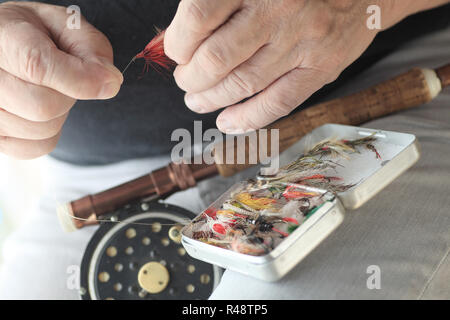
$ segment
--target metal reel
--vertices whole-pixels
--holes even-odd
[[[151,201],[131,204],[107,217],[112,221],[121,221],[121,223],[103,223],[96,232],[89,243],[83,257],[81,268],[80,295],[83,300],[167,300],[190,299],[207,299],[219,283],[221,275],[221,269],[217,267],[192,258],[188,255],[180,242],[181,238],[179,231],[183,222],[194,217],[193,213],[179,207]]]

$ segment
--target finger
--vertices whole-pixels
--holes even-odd
[[[0,44],[2,51],[2,56],[0,60],[0,68],[28,82],[38,85],[46,86],[75,99],[105,99],[110,98],[117,94],[123,79],[120,73],[112,64],[112,50],[107,38],[84,20],[80,30],[68,30],[66,24],[67,16],[63,7],[54,10],[53,6],[44,6],[44,8],[36,11],[38,15],[42,15],[42,21],[52,20],[51,25],[40,26],[37,21],[31,22],[12,23],[7,21],[0,25],[2,29]],[[54,43],[52,39],[58,39],[58,44]],[[48,19],[48,15],[52,15],[52,19]]]
[[[10,113],[27,120],[34,121],[39,121],[46,122],[60,117],[65,114],[67,114],[74,104],[76,100],[49,88],[35,85],[24,81],[0,69],[0,107]]]
[[[263,127],[288,114],[302,103],[315,92],[336,78],[314,69],[296,68],[278,80],[268,88],[253,98],[243,103],[225,109],[219,116],[217,120],[217,125],[220,130],[226,133],[233,134],[239,134],[255,130]]]
[[[4,110],[0,109],[0,136],[4,136],[29,140],[45,140],[54,137],[60,132],[67,117],[67,114],[55,119],[45,122],[35,122],[23,119]]]
[[[185,91],[190,92],[199,92],[210,88],[218,83],[228,75],[233,70],[251,57],[269,41],[269,33],[261,31],[260,22],[256,16],[253,17],[246,12],[238,12],[224,25],[215,32],[206,40],[201,45],[195,53],[192,59],[188,64],[178,66],[174,72],[174,76],[179,87]]]
[[[195,51],[199,46],[210,34],[227,20],[232,14],[238,10],[243,0],[210,1],[212,0],[184,0],[180,2],[175,18],[167,29],[165,35],[165,42],[164,44],[166,55],[179,64],[187,64],[191,59]]]
[[[283,56],[278,48],[271,46],[265,46],[258,51],[252,58],[238,67],[229,74],[218,84],[212,88],[199,93],[190,93],[186,94],[185,99],[186,105],[193,111],[199,113],[208,113],[237,103],[256,94],[266,88],[280,77],[297,66],[295,59]]]
[[[10,156],[17,159],[26,160],[34,159],[51,153],[56,146],[60,136],[60,134],[52,138],[40,141],[26,140],[8,137],[4,137],[0,136],[0,153]]]

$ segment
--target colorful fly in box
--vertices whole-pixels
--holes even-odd
[[[238,183],[183,229],[183,244],[189,254],[196,258],[258,278],[269,281],[277,280],[286,274],[334,230],[344,221],[345,209],[355,209],[366,202],[419,159],[418,143],[413,135],[338,125],[325,125],[315,130],[290,149],[286,154],[297,154],[296,158],[285,165],[273,176],[258,176],[254,179]]]

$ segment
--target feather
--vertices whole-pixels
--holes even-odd
[[[143,73],[148,72],[152,68],[156,71],[161,74],[165,71],[170,72],[175,65],[176,67],[176,63],[172,60],[165,54],[164,45],[164,39],[165,31],[157,30],[157,34],[147,45],[144,49],[133,58],[127,66],[122,73],[125,73],[132,63],[139,59],[144,59],[145,63]]]

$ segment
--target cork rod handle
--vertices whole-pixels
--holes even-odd
[[[450,85],[450,64],[437,70],[415,68],[401,75],[360,92],[313,106],[289,116],[270,125],[267,129],[279,129],[279,153],[287,149],[309,132],[318,127],[327,123],[332,123],[350,125],[358,125],[380,117],[427,103],[437,96],[444,87]],[[246,146],[246,164],[225,164],[226,154],[230,152],[237,158],[237,144],[218,144],[215,149],[216,162],[219,173],[225,177],[231,176],[251,166],[248,153],[250,149],[248,140]],[[268,154],[270,155],[270,134],[268,134],[267,145]],[[259,154],[257,147],[252,146],[252,152]],[[258,142],[260,134],[258,131]]]

